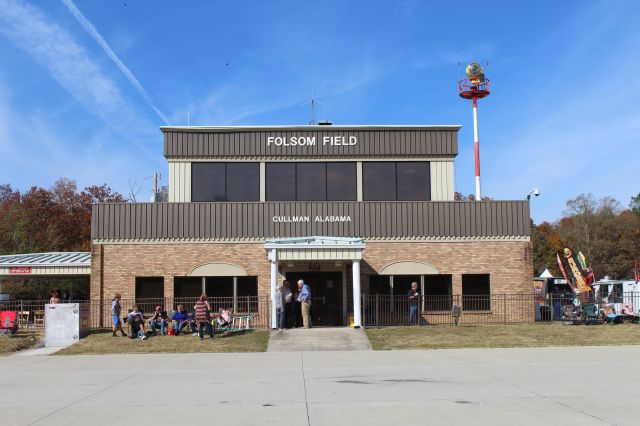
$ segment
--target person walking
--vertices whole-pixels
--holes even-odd
[[[299,280],[297,283],[299,291],[297,301],[300,302],[303,322],[303,328],[307,328],[307,329],[311,327],[311,317],[310,313],[311,303],[311,291],[309,287],[303,280]]]
[[[207,332],[212,340],[214,337],[214,333],[210,318],[210,306],[207,300],[207,296],[203,293],[199,298],[194,307],[195,315],[195,319],[198,325],[198,332],[200,340],[204,340],[204,329],[207,328]]]
[[[291,328],[292,324],[293,308],[293,294],[290,288],[290,284],[289,284],[288,280],[283,280],[283,294],[285,306],[284,304],[285,319],[284,326],[286,328]]]
[[[286,315],[285,308],[285,303],[283,287],[282,285],[277,287],[275,295],[276,320],[276,327],[280,332],[285,326]]]
[[[417,324],[418,314],[417,316],[419,298],[420,294],[417,290],[418,286],[418,282],[412,282],[411,287],[408,293],[409,307],[409,324]]]
[[[121,296],[119,293],[115,293],[111,305],[111,310],[113,325],[113,337],[117,337],[116,331],[120,331],[122,336],[126,336],[126,333],[123,331],[121,319],[121,315],[122,307],[120,303]]]

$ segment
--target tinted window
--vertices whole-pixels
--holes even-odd
[[[201,277],[174,277],[174,297],[180,298],[181,297],[198,297],[203,293],[202,285],[202,281]],[[188,306],[184,306],[188,311],[192,308]]]
[[[238,277],[237,286],[237,293],[238,297],[244,297],[251,296],[253,297],[258,296],[258,292],[257,277],[249,276],[244,277]]]
[[[426,308],[427,311],[450,311],[452,302],[451,294],[452,292],[452,275],[424,275],[425,285],[424,291]]]
[[[327,186],[326,190],[327,196],[327,200],[332,201],[355,201],[357,197],[356,166],[356,163],[350,162],[338,162],[336,163],[326,163],[326,182]]]
[[[418,283],[418,291],[420,291],[420,283],[421,281],[420,276],[414,275],[394,275],[393,290],[393,294],[401,296],[407,296],[413,282]]]
[[[462,274],[462,286],[463,310],[486,310],[490,310],[491,306],[490,299],[490,274]]]
[[[219,297],[233,297],[233,277],[205,277],[205,283],[206,295],[212,299]],[[213,303],[213,300],[209,301]]]
[[[363,162],[363,198],[367,201],[390,200],[396,200],[396,183],[395,162]]]
[[[225,190],[225,163],[192,163],[192,201],[226,201]]]
[[[212,202],[235,201],[259,201],[259,163],[216,163],[192,163],[192,201],[207,201]]]
[[[299,201],[319,201],[326,200],[326,163],[296,163],[296,199]]]
[[[430,189],[429,162],[398,162],[396,165],[397,187],[397,200],[404,201],[411,201],[415,200],[426,201],[430,200]]]
[[[259,163],[226,163],[226,201],[259,201]]]
[[[296,197],[295,172],[295,163],[267,163],[265,172],[266,174],[266,201],[295,201]]]

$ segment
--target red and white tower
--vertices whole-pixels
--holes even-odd
[[[476,201],[481,201],[480,165],[479,142],[477,100],[489,96],[490,92],[490,84],[489,80],[485,78],[484,69],[479,63],[472,63],[467,66],[465,70],[467,77],[459,81],[459,97],[466,99],[472,99],[473,103],[474,135],[475,169],[476,196]]]

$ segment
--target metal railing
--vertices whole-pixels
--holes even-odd
[[[507,324],[528,323],[538,321],[556,321],[568,323],[607,321],[607,314],[612,313],[622,321],[638,321],[640,306],[640,292],[611,294],[602,297],[596,294],[588,294],[577,298],[573,295],[549,295],[542,300],[533,294],[452,295],[448,296],[422,296],[416,300],[411,300],[408,296],[388,295],[363,295],[362,306],[363,326],[370,327],[407,326],[454,324]],[[567,307],[572,307],[573,314],[569,317]]]
[[[208,298],[212,313],[217,313],[221,309],[234,309],[234,315],[252,315],[253,319],[251,324],[253,328],[268,328],[270,324],[270,299],[266,297],[247,296],[234,298],[230,297]],[[45,305],[49,300],[17,300],[15,301],[0,302],[0,310],[9,310],[18,312],[18,323],[19,329],[44,330],[45,320]],[[187,312],[192,312],[197,300],[196,296],[191,298],[164,298],[142,299],[122,299],[120,303],[122,308],[121,318],[125,318],[129,309],[135,304],[142,312],[145,318],[151,317],[157,305],[167,312],[175,311],[178,305],[182,305]],[[112,329],[111,300],[85,300],[71,302],[89,305],[90,321],[91,330]]]
[[[570,294],[549,294],[542,299],[533,294],[512,294],[423,296],[411,301],[408,296],[388,295],[362,295],[362,319],[364,327],[411,326],[442,324],[509,324],[556,321],[570,323],[605,321],[612,314],[622,320],[637,321],[640,308],[640,292],[601,295],[595,294],[582,295],[578,298]],[[223,308],[232,308],[236,315],[253,315],[252,328],[271,328],[270,300],[268,296],[248,296],[243,297],[213,297],[208,299],[212,312],[216,313]],[[10,310],[18,312],[19,329],[43,331],[45,323],[44,309],[47,300],[17,300],[0,303],[0,310]],[[151,316],[157,305],[168,312],[175,311],[180,304],[188,312],[192,313],[197,297],[180,298],[128,299],[121,300],[123,319],[127,314],[127,309],[136,304],[147,318]],[[88,304],[90,315],[90,326],[92,330],[108,329],[112,328],[111,300],[85,300],[76,302]],[[319,299],[314,302],[316,312],[323,310]],[[352,307],[352,301],[348,299],[348,306]]]

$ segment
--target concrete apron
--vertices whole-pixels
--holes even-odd
[[[354,351],[371,350],[371,345],[366,335],[362,329],[332,327],[330,328],[291,329],[279,331],[275,330],[271,332],[268,348],[267,352],[291,352],[314,351]]]

